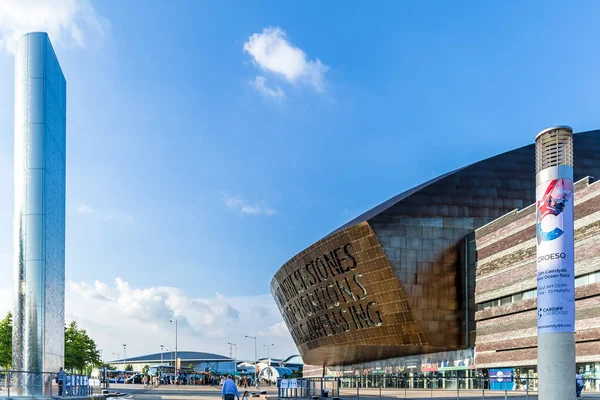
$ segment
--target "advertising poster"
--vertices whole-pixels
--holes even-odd
[[[573,182],[569,179],[553,179],[536,186],[536,202],[537,272],[538,334],[562,332],[574,332],[575,325],[574,288],[573,197]]]
[[[490,390],[513,390],[514,386],[513,377],[515,371],[511,368],[503,368],[499,369],[489,369],[490,379]]]

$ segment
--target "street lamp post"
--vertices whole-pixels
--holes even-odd
[[[123,368],[125,371],[126,367],[126,344],[123,344],[124,353],[123,364]]]
[[[237,344],[229,342],[228,343],[230,346],[235,346],[235,353],[234,366],[234,370],[237,374]]]
[[[177,372],[177,352],[178,346],[177,348],[178,332],[178,321],[175,317],[175,319],[171,319],[170,322],[175,322],[175,374],[176,378],[178,376]]]
[[[120,354],[118,353],[111,353],[116,356],[117,356],[116,360],[120,360]],[[118,364],[118,361],[117,362]]]
[[[246,339],[247,338],[253,339],[255,343],[254,350],[254,367],[255,371],[254,371],[255,378],[255,382],[257,389],[259,386],[257,376],[257,370],[256,372],[257,364],[257,338],[254,336],[245,335]]]
[[[161,351],[161,366],[163,363],[163,353],[164,345],[160,345]]]
[[[270,348],[275,345],[273,344],[269,344],[271,345],[263,345],[263,347],[267,348],[268,355],[268,359],[269,367],[271,366],[270,349]]]

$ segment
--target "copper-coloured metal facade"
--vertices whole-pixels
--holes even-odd
[[[15,74],[15,154],[14,189],[15,193],[14,212],[14,288],[13,369],[17,371],[56,372],[63,365],[64,353],[64,297],[65,275],[65,222],[66,82],[47,34],[43,33],[30,33],[20,39],[17,46]],[[32,394],[42,394],[42,376],[27,375],[25,379],[40,380],[27,383]]]

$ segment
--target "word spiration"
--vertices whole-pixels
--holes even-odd
[[[356,258],[352,253],[352,244],[348,243],[312,260],[286,277],[274,291],[275,297],[286,321],[296,342],[303,342],[352,330],[352,328],[359,329],[382,325],[383,321],[377,303],[373,301],[366,302],[367,290],[360,282],[361,274],[356,272],[350,276],[350,271],[355,271],[357,264]],[[339,308],[343,303],[345,307]]]

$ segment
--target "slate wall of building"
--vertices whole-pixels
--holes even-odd
[[[536,298],[521,299],[522,294],[536,290],[536,257],[535,204],[520,211],[514,211],[475,231],[475,239],[478,257],[475,299],[480,309],[476,314],[476,364],[478,368],[537,365],[537,305]],[[591,183],[588,178],[575,183],[575,248],[576,306],[576,346],[577,362],[600,361],[600,182]]]

